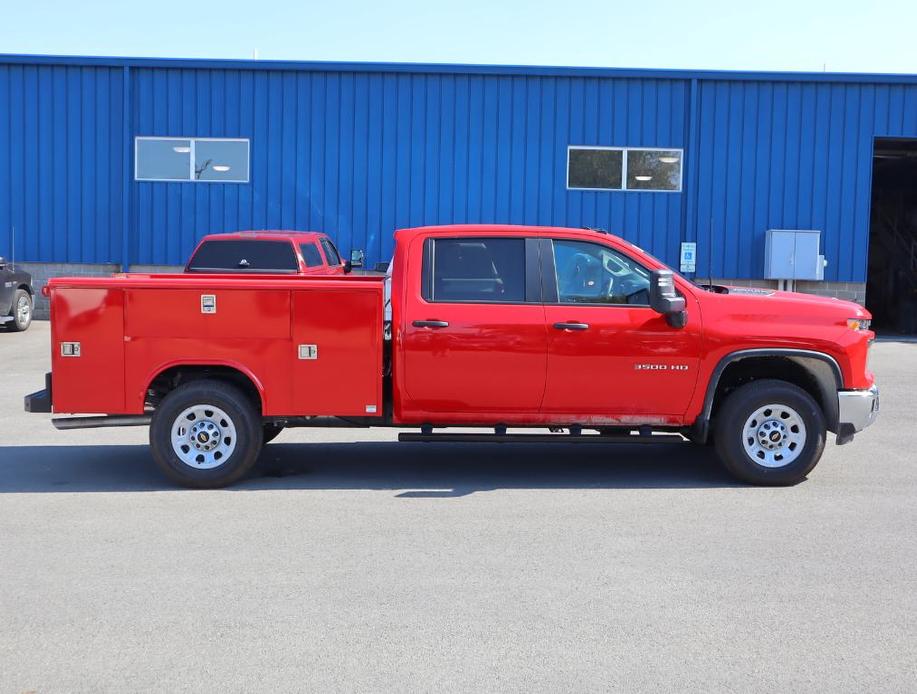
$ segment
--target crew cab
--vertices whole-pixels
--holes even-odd
[[[331,239],[325,233],[292,231],[244,231],[228,233],[210,234],[203,237],[193,252],[185,268],[185,273],[212,274],[237,273],[260,274],[341,275],[351,272],[351,263],[342,259]]]
[[[218,487],[237,481],[253,468],[262,446],[287,426],[401,426],[400,441],[638,443],[673,441],[713,444],[726,467],[741,480],[762,485],[791,485],[805,478],[820,459],[828,431],[843,445],[876,419],[879,394],[868,365],[870,313],[855,303],[771,290],[697,286],[623,238],[590,230],[527,226],[455,225],[398,230],[389,275],[290,277],[282,275],[125,275],[107,278],[64,278],[51,280],[52,366],[45,389],[25,397],[26,410],[76,415],[51,419],[58,428],[149,424],[152,455],[170,479],[191,487]],[[257,316],[257,331],[236,316]],[[546,429],[542,435],[511,431],[531,427]]]

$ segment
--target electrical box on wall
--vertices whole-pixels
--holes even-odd
[[[819,253],[821,232],[816,230],[773,230],[766,231],[765,264],[765,278],[783,280],[822,280],[824,276],[825,258]]]

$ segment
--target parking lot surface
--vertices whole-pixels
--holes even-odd
[[[873,363],[882,392],[880,420],[848,446],[830,444],[810,479],[792,489],[742,487],[721,471],[709,450],[686,445],[633,446],[396,444],[390,430],[291,430],[265,449],[260,473],[229,490],[191,491],[172,487],[159,473],[148,454],[145,428],[56,432],[46,416],[22,413],[22,395],[41,387],[49,361],[49,324],[37,321],[27,334],[0,333],[0,692],[157,691],[747,691],[916,691],[917,681],[917,344],[889,341],[876,345]]]

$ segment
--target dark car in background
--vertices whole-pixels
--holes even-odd
[[[7,331],[19,332],[28,329],[31,323],[33,312],[33,298],[34,294],[30,275],[24,271],[18,270],[0,256],[0,326],[6,327]]]

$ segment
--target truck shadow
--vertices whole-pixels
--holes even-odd
[[[501,489],[579,489],[704,488],[740,486],[720,468],[711,449],[683,444],[630,445],[524,444],[399,444],[395,442],[352,442],[348,443],[276,443],[266,447],[253,474],[230,489],[236,491],[292,489],[313,490],[375,490],[396,492],[398,498],[452,498]],[[0,446],[0,493],[156,491],[178,489],[161,475],[145,445],[73,446]]]

